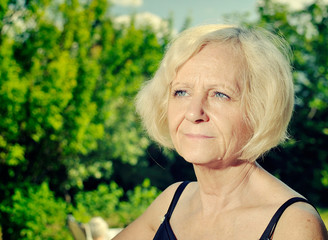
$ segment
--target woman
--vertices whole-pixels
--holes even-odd
[[[255,161],[260,156],[286,139],[286,130],[293,110],[294,98],[288,45],[280,38],[262,30],[223,25],[206,25],[189,29],[177,37],[168,50],[154,78],[145,85],[137,97],[137,109],[150,136],[161,145],[174,149],[187,161],[193,164],[197,182],[176,183],[167,188],[151,205],[144,214],[122,231],[115,239],[177,239],[181,240],[206,239],[234,239],[253,240],[260,239],[291,240],[328,239],[327,230],[315,209],[299,194],[261,168]]]

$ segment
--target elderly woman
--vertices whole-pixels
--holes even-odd
[[[188,162],[192,163],[198,182],[176,183],[167,188],[152,204],[145,213],[123,230],[115,239],[133,240],[162,239],[197,240],[201,239],[254,240],[258,239],[291,240],[328,239],[327,231],[315,208],[310,205],[306,199],[261,168],[255,160],[287,138],[286,130],[292,114],[294,101],[293,88],[288,45],[280,38],[264,30],[224,25],[205,25],[186,30],[173,41],[153,79],[146,84],[137,96],[137,109],[150,136],[163,146],[174,149]]]

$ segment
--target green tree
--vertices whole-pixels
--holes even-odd
[[[283,35],[291,45],[294,55],[293,60],[296,101],[294,115],[289,129],[292,137],[283,147],[283,151],[278,150],[271,152],[264,163],[264,165],[283,180],[316,203],[327,204],[324,200],[328,193],[328,153],[327,149],[328,135],[327,127],[328,117],[328,61],[327,57],[328,53],[328,47],[327,43],[328,35],[328,5],[320,1],[316,1],[300,10],[291,10],[286,5],[274,3],[273,1],[265,0],[260,3],[258,7],[259,19],[258,24],[270,30]]]
[[[110,11],[110,5],[107,0],[91,1],[61,1],[33,0],[31,1],[1,1],[0,8],[0,119],[0,189],[3,194],[0,197],[0,206],[10,205],[11,196],[19,189],[47,182],[57,196],[75,192],[84,187],[84,181],[90,178],[98,180],[97,184],[110,178],[113,169],[112,162],[123,162],[135,166],[145,154],[149,141],[144,135],[134,111],[133,102],[134,96],[141,84],[153,74],[161,58],[169,33],[159,37],[149,25],[137,29],[132,21],[130,25],[115,27]],[[8,230],[22,227],[16,223],[8,221],[10,212],[1,210],[0,222],[6,239],[11,239]]]
[[[89,171],[79,165],[88,159],[99,160],[117,159],[135,164],[148,145],[148,140],[142,136],[138,121],[133,111],[133,98],[142,83],[153,74],[162,55],[164,40],[160,41],[151,28],[137,29],[132,25],[114,30],[111,18],[105,14],[109,8],[108,1],[89,1],[82,3],[73,0],[61,4],[49,1],[29,1],[24,4],[8,4],[4,14],[1,39],[1,65],[0,69],[1,83],[1,109],[0,162],[4,168],[4,175],[11,180],[19,178],[39,182],[61,172],[63,177],[59,179],[54,178],[59,189],[65,187],[66,180],[73,176],[65,168],[84,171]],[[72,179],[71,184],[81,185],[83,179]],[[96,156],[93,150],[104,153],[110,157]],[[104,151],[98,151],[99,145],[103,147]],[[102,166],[107,170],[111,167],[106,165]],[[23,24],[21,28],[17,28],[18,23]]]

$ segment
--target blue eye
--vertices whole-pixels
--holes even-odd
[[[221,92],[215,92],[215,97],[216,97],[224,99],[228,99],[229,101],[230,97],[229,96]]]
[[[178,90],[174,91],[174,96],[180,97],[187,96],[188,95],[187,91],[183,90]]]

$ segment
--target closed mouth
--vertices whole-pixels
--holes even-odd
[[[200,139],[210,139],[215,137],[201,134],[185,134],[185,136],[189,137],[187,138]]]

